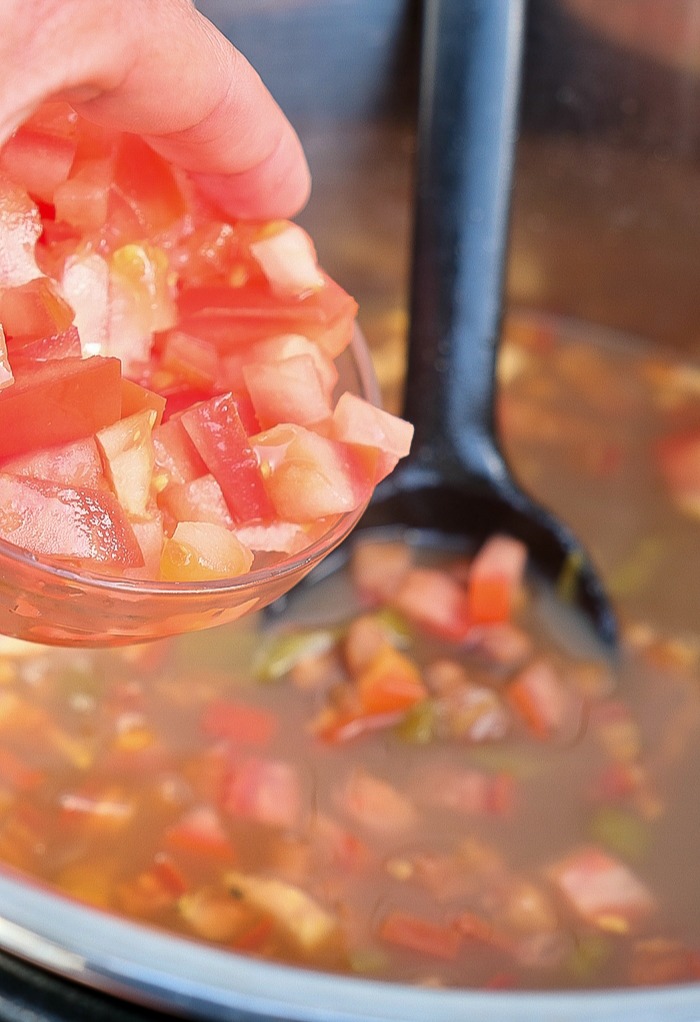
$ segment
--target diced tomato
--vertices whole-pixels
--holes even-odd
[[[404,457],[409,453],[414,431],[411,424],[379,408],[362,398],[349,392],[344,392],[340,397],[333,412],[332,434],[334,438],[345,442],[376,448],[381,452],[378,461],[375,482],[379,482],[393,470],[400,458]]]
[[[64,296],[74,310],[74,321],[78,331],[83,354],[92,355],[104,353],[108,342],[109,328],[109,268],[105,259],[95,252],[79,250],[66,259],[61,272],[61,289]]]
[[[351,564],[351,573],[354,586],[363,600],[370,603],[391,602],[413,562],[413,556],[410,546],[404,542],[386,543],[377,543],[365,540],[357,543],[353,549]]]
[[[207,522],[179,522],[170,538],[165,540],[161,557],[161,577],[168,581],[197,582],[237,576],[246,573],[251,567],[253,555],[228,528]]]
[[[247,818],[266,825],[281,828],[294,828],[300,823],[302,811],[302,790],[297,768],[282,760],[251,757],[237,762],[233,765],[224,787],[221,805],[223,811],[235,817]]]
[[[404,711],[427,697],[427,691],[416,663],[387,643],[377,653],[356,678],[356,682],[362,711],[367,714],[383,714]]]
[[[262,269],[273,291],[278,294],[300,297],[324,287],[324,279],[318,268],[315,249],[308,234],[296,224],[285,222],[277,224],[267,224],[261,236],[250,244],[251,253]]]
[[[154,450],[152,440],[152,431],[156,418],[156,412],[146,409],[116,422],[98,431],[95,438],[104,459],[107,476],[121,505],[128,514],[139,516],[145,514],[151,494],[150,490],[154,464]]]
[[[140,237],[151,236],[166,229],[186,212],[185,202],[171,169],[165,160],[156,154],[144,141],[135,135],[124,134],[120,138],[112,172],[112,188],[111,203],[117,195],[128,204],[136,219]]]
[[[160,425],[167,400],[160,395],[143,387],[129,379],[122,377],[121,384],[121,418],[126,418],[140,412],[147,411],[152,411],[156,413],[155,422],[155,427]]]
[[[0,167],[15,181],[20,184],[35,198],[52,203],[55,190],[68,177],[75,154],[77,142],[74,136],[56,133],[30,125],[24,125],[16,131],[0,150]]]
[[[283,334],[255,342],[220,360],[220,370],[223,389],[238,390],[244,387],[243,366],[248,363],[262,362],[274,365],[284,359],[302,355],[308,355],[313,361],[322,385],[324,395],[330,401],[339,378],[339,374],[335,364],[316,344],[300,334]]]
[[[53,282],[47,277],[38,277],[18,286],[0,290],[0,317],[6,336],[10,340],[15,337],[30,339],[50,338],[67,330],[73,323],[73,310],[59,294]]]
[[[130,523],[141,552],[144,563],[143,568],[127,570],[128,577],[150,579],[158,578],[160,569],[163,547],[165,541],[163,521],[163,515],[151,509],[149,513],[140,518],[132,517]]]
[[[67,180],[57,184],[53,191],[53,199],[57,221],[64,221],[80,231],[98,231],[104,226],[108,218],[112,163],[108,157],[81,162]]]
[[[464,641],[473,623],[471,618],[468,598],[465,589],[444,570],[428,568],[411,568],[403,577],[393,602],[398,609],[423,629],[450,641],[459,642]]]
[[[310,426],[323,422],[331,417],[332,409],[314,361],[309,355],[298,355],[283,359],[275,363],[253,362],[243,366],[243,376],[261,429],[267,429],[281,422]]]
[[[122,569],[143,566],[143,558],[132,529],[121,506],[109,492],[85,487],[73,487],[0,473],[0,538],[39,555],[78,560],[88,564]]]
[[[0,171],[0,288],[17,287],[41,275],[35,259],[35,247],[42,230],[42,225],[38,209],[28,196],[25,190],[11,180],[4,171]]]
[[[263,747],[269,745],[279,729],[279,718],[271,711],[245,703],[219,699],[209,703],[201,719],[201,729],[210,738],[226,738],[237,744],[251,745]]]
[[[694,517],[700,517],[700,431],[696,429],[667,436],[657,446],[656,451],[659,468],[674,502],[680,510]]]
[[[109,265],[109,321],[107,345],[108,353],[120,357],[127,373],[136,364],[148,362],[153,332],[169,329],[176,323],[176,310],[172,296],[168,262],[164,251],[152,245],[132,243],[121,247],[112,253]]]
[[[12,458],[2,464],[2,472],[13,475],[48,480],[68,486],[98,488],[105,483],[101,457],[94,438],[90,437],[63,445],[44,449]]]
[[[10,345],[10,355],[13,366],[18,369],[29,363],[31,369],[31,363],[67,358],[81,357],[81,345],[78,331],[75,325],[71,325],[63,332],[47,337],[35,339],[19,337],[12,338]]]
[[[253,551],[293,554],[298,553],[311,543],[314,538],[313,533],[296,523],[281,521],[274,521],[266,524],[255,524],[237,527],[235,533],[241,542]]]
[[[360,449],[329,439],[302,426],[278,426],[255,437],[251,441],[267,473],[266,487],[277,515],[284,520],[303,523],[327,516],[346,513],[357,509],[367,502],[371,495],[376,459],[364,457]]]
[[[590,846],[575,852],[548,869],[548,876],[577,914],[590,924],[617,933],[623,933],[644,920],[654,911],[655,901],[648,889],[625,865],[596,847]]]
[[[211,392],[219,374],[219,357],[215,346],[205,340],[191,336],[177,330],[170,330],[166,335],[162,348],[160,364],[163,370],[169,372],[193,388]]]
[[[0,457],[4,458],[62,444],[89,436],[118,419],[121,411],[120,365],[116,359],[95,356],[87,359],[66,358],[18,370],[14,385],[0,392]]]
[[[235,861],[236,855],[234,847],[224,828],[217,812],[212,806],[203,805],[187,811],[177,822],[166,828],[164,838],[168,848],[184,852],[196,856],[212,857],[226,861]]]
[[[117,893],[120,906],[126,913],[146,918],[152,917],[175,904],[189,889],[188,881],[169,856],[159,853],[155,858],[152,865],[131,880],[119,885]]]
[[[554,667],[545,661],[539,659],[522,669],[510,683],[507,690],[507,699],[535,736],[542,740],[575,731],[580,717],[581,705],[580,697],[565,686]]]
[[[460,950],[463,937],[453,925],[433,922],[404,911],[393,911],[383,917],[378,930],[380,938],[387,943],[412,951],[418,954],[450,960],[455,960]]]
[[[186,483],[207,473],[207,467],[194,445],[180,418],[171,418],[154,429],[153,436],[155,455],[155,472],[158,477],[162,476],[165,485]]]
[[[474,624],[506,623],[510,618],[512,609],[522,587],[527,559],[527,549],[522,542],[506,536],[492,536],[479,550],[472,563],[467,576],[467,591],[470,617]]]
[[[324,286],[302,298],[275,295],[267,283],[251,282],[242,288],[214,286],[185,289],[180,296],[179,305],[182,328],[218,344],[222,351],[229,351],[237,346],[277,334],[296,333],[318,342],[324,352],[334,358],[347,347],[352,337],[358,304],[339,286],[323,273]]]
[[[344,812],[361,825],[370,831],[389,836],[403,833],[413,828],[418,821],[418,814],[413,802],[392,785],[362,769],[355,769],[339,793],[339,803]]]
[[[231,395],[222,395],[187,410],[182,416],[182,422],[202,459],[221,487],[234,523],[244,523],[257,520],[268,520],[274,517],[274,509],[266,492],[258,460],[249,442],[238,413],[235,402]]]
[[[160,506],[179,522],[209,522],[232,530],[234,524],[227,507],[221,488],[212,475],[208,474],[185,483],[169,485],[159,497]],[[237,532],[237,537],[244,545],[248,545]]]

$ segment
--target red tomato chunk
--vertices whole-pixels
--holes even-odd
[[[229,222],[197,192],[185,173],[167,163],[137,136],[111,132],[83,121],[66,103],[50,103],[39,109],[0,150],[0,468],[35,482],[92,487],[112,494],[124,515],[103,514],[102,529],[115,531],[90,547],[62,539],[49,542],[47,528],[4,529],[4,538],[40,556],[92,562],[92,568],[142,579],[194,582],[235,576],[303,551],[346,514],[360,514],[377,482],[408,452],[413,428],[356,396],[333,426],[339,368],[335,362],[352,340],[357,303],[321,271],[310,237],[296,224]],[[284,427],[302,429],[275,470],[267,460],[264,433]],[[77,440],[97,447],[101,467],[89,465],[88,448],[61,450]]]

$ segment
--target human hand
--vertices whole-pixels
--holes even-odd
[[[232,216],[263,219],[293,217],[308,199],[311,177],[296,133],[249,63],[194,7],[191,0],[1,0],[0,13],[0,145],[46,98],[64,98],[86,117],[102,125],[142,135],[157,152],[189,171],[203,191]]]

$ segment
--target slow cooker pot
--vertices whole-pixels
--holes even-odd
[[[696,71],[696,0],[656,0],[656,8],[672,6],[677,46],[669,48],[658,33],[645,33],[634,0],[610,0],[603,18],[599,5],[578,0],[532,0],[509,278],[510,303],[574,316],[645,335],[675,351],[690,353],[700,319],[700,298],[693,279],[700,247],[700,226],[694,194],[700,127],[700,87]],[[4,867],[0,878],[0,1018],[9,1020],[152,1019],[174,1016],[204,1019],[377,1022],[540,1020],[547,1022],[581,1022],[593,1017],[624,1022],[700,1020],[700,986],[582,993],[508,993],[435,990],[335,976],[242,958],[86,908]],[[401,384],[410,194],[418,10],[409,0],[385,3],[318,0],[284,5],[248,0],[232,6],[221,0],[199,4],[251,56],[300,129],[316,179],[316,194],[304,217],[331,272],[357,294],[388,404],[396,403]],[[647,18],[655,4],[644,2]]]

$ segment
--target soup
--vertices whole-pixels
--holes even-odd
[[[366,540],[346,573],[332,574],[293,598],[287,612],[157,644],[111,651],[55,650],[3,640],[0,682],[0,858],[79,900],[234,952],[390,981],[485,989],[583,988],[690,982],[700,976],[700,898],[695,881],[700,728],[697,542],[692,468],[699,414],[697,371],[665,360],[644,347],[568,323],[522,317],[511,321],[501,360],[503,425],[517,470],[589,543],[618,609],[623,641],[617,659],[608,659],[572,612],[530,577],[521,585],[522,551],[501,537],[489,548],[498,570],[478,572],[480,553]]]

